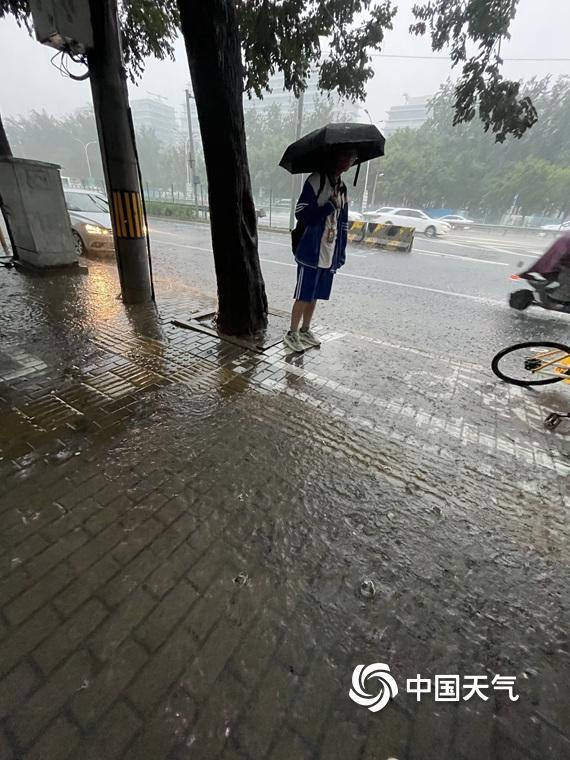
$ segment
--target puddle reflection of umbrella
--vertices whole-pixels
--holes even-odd
[[[331,123],[302,137],[287,148],[279,164],[292,174],[309,173],[323,171],[329,164],[331,152],[335,149],[342,148],[356,152],[354,164],[359,164],[384,155],[385,139],[376,126],[362,123]]]

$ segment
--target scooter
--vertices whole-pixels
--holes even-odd
[[[570,313],[570,301],[560,301],[553,297],[556,290],[559,286],[556,276],[544,277],[543,275],[533,272],[526,272],[523,276],[515,274],[511,276],[511,280],[519,280],[524,279],[532,286],[532,290],[525,289],[516,291],[510,294],[509,301],[509,305],[513,308],[520,311],[525,310],[531,306],[537,306],[549,310],[565,313]]]

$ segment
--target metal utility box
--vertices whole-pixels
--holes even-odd
[[[78,256],[75,250],[69,215],[67,210],[59,171],[60,167],[54,164],[16,158],[0,158],[0,204],[9,224],[14,250],[14,256],[22,264],[38,269],[44,269],[78,264]]]
[[[41,43],[49,45],[59,50],[65,50],[77,53],[83,53],[93,46],[93,38],[89,5],[89,0],[38,0],[30,0],[30,5],[36,37]]]

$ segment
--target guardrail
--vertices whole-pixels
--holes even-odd
[[[540,227],[519,227],[503,225],[480,224],[477,223],[469,225],[468,230],[457,227],[453,228],[453,233],[468,234],[475,232],[481,235],[517,238],[526,237],[541,237],[550,236],[555,237],[563,233],[559,230],[546,230]]]

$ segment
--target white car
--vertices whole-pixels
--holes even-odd
[[[65,189],[64,193],[66,204],[70,218],[75,246],[77,254],[93,253],[105,255],[114,253],[114,242],[112,230],[112,224],[107,200],[100,192],[76,189]]]
[[[431,217],[421,210],[406,208],[395,208],[388,211],[381,211],[368,220],[377,223],[392,224],[407,227],[413,227],[419,232],[423,233],[429,237],[434,237],[437,235],[446,235],[452,227],[447,223]]]
[[[543,225],[542,229],[549,232],[560,233],[566,232],[570,230],[570,219],[559,224],[555,224]]]
[[[350,222],[363,221],[364,219],[363,215],[359,212],[355,211],[349,209],[348,214],[348,221]]]
[[[374,211],[368,211],[364,212],[364,217],[369,221],[373,221],[376,216],[383,213],[387,213],[393,211],[395,207],[390,207],[386,206],[378,209]]]
[[[439,217],[439,221],[443,221],[450,225],[452,229],[469,229],[475,222],[460,215],[444,215],[446,216]]]

